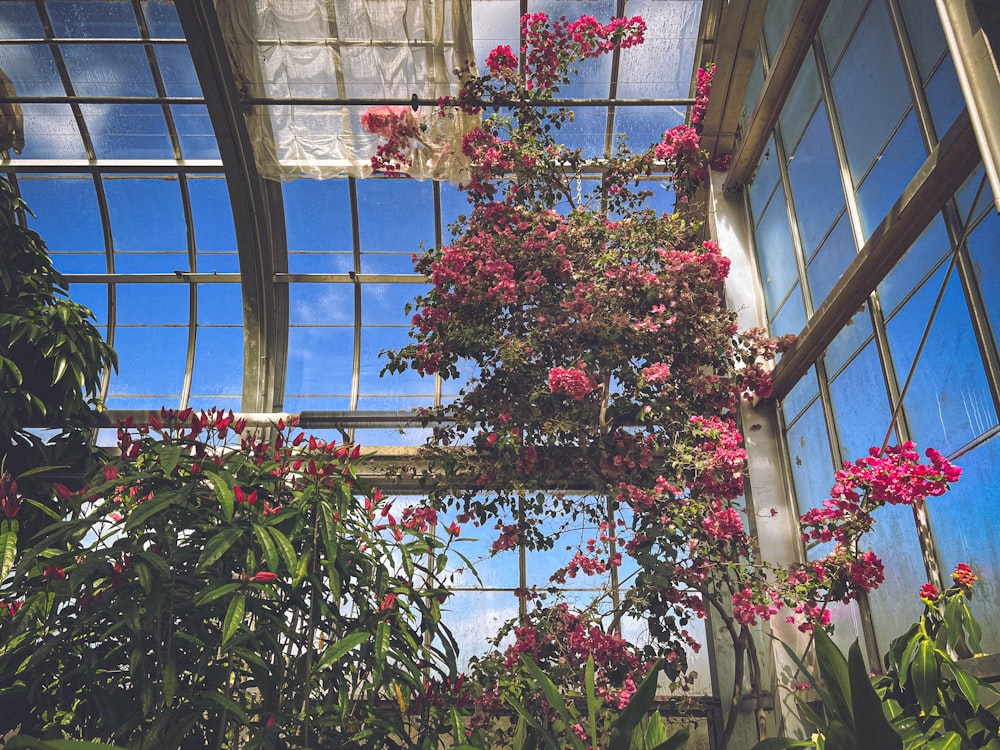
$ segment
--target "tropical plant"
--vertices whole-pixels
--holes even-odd
[[[753,750],[817,747],[821,750],[971,750],[975,748],[1000,749],[1000,692],[962,667],[958,660],[970,658],[978,652],[981,629],[969,606],[976,577],[971,568],[963,562],[952,573],[954,585],[941,594],[931,583],[919,589],[926,611],[906,633],[893,640],[885,658],[885,674],[870,678],[856,639],[846,659],[822,628],[815,629],[814,638],[819,676],[818,680],[789,646],[784,648],[816,693],[823,706],[818,712],[797,693],[796,701],[804,718],[817,730],[809,740],[780,737],[759,742]]]
[[[564,601],[550,606],[536,606],[524,616],[506,623],[493,639],[494,649],[482,657],[471,659],[469,684],[474,694],[470,725],[484,747],[566,747],[627,747],[633,735],[638,749],[657,747],[669,739],[659,714],[651,713],[662,663],[646,663],[636,647],[614,633],[607,633],[595,617],[573,612]],[[679,747],[688,733],[682,728],[672,746]],[[512,637],[513,641],[501,652],[499,648]]]
[[[447,593],[442,576],[454,537],[437,538],[432,514],[406,507],[397,508],[357,478],[358,448],[321,442],[280,423],[272,443],[262,440],[229,413],[184,411],[149,415],[149,426],[118,429],[120,457],[110,460],[78,493],[56,486],[61,503],[47,528],[18,549],[11,576],[0,579],[0,700],[4,721],[42,739],[74,738],[116,743],[130,748],[429,747],[454,726],[455,644],[440,620],[440,606]]]
[[[93,397],[100,391],[102,372],[117,366],[117,357],[92,323],[93,315],[88,309],[70,300],[66,283],[54,268],[41,238],[20,221],[28,210],[6,179],[0,179],[0,340],[0,450],[7,451],[11,440],[24,435],[19,432],[23,426],[56,426],[92,424]]]

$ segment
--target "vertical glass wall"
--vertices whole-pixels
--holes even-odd
[[[979,169],[939,215],[928,218],[926,229],[781,402],[790,475],[801,511],[817,505],[828,495],[835,467],[889,441],[915,440],[919,450],[936,447],[963,468],[963,477],[947,496],[928,500],[925,521],[906,506],[883,509],[869,542],[892,573],[870,601],[875,646],[880,652],[921,613],[917,589],[937,573],[924,567],[924,554],[937,564],[945,586],[954,564],[967,561],[982,579],[975,609],[984,626],[984,650],[1000,649],[1000,607],[995,592],[1000,573],[1000,525],[988,510],[999,449],[996,323],[1000,292],[997,252],[1000,224]],[[831,3],[807,56],[794,79],[752,183],[745,191],[772,334],[798,333],[829,298],[838,280],[867,242],[965,106],[933,0],[872,0]],[[766,74],[792,14],[769,6],[756,64]]]

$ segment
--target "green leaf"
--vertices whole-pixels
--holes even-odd
[[[43,741],[20,733],[9,739],[3,747],[8,750],[124,750],[118,746],[88,741],[59,739]]]
[[[953,731],[951,731],[946,734],[926,744],[925,750],[959,750],[963,747],[962,736]]]
[[[273,572],[278,572],[278,555],[276,547],[272,537],[268,533],[265,527],[257,523],[253,523],[253,529],[263,551],[263,555],[269,570]]]
[[[225,710],[233,714],[244,723],[248,723],[249,719],[243,707],[231,698],[220,692],[216,691],[207,690],[200,693],[201,696],[210,701],[217,704]]]
[[[18,527],[18,522],[13,519],[9,519],[0,524],[0,582],[4,581],[14,566],[17,555]]]
[[[198,561],[197,568],[198,572],[204,572],[207,568],[220,559],[231,546],[239,539],[242,534],[242,529],[231,527],[213,535],[206,544]]]
[[[815,748],[816,744],[812,741],[781,737],[768,738],[761,741],[752,747],[751,750],[783,750],[787,748]]]
[[[321,496],[317,503],[317,509],[319,516],[320,530],[325,553],[325,562],[330,563],[336,561],[338,553],[337,536],[337,530],[338,524],[335,510],[327,496]]]
[[[222,641],[223,645],[230,640],[240,627],[242,623],[245,611],[246,598],[244,594],[239,594],[231,599],[223,622]]]
[[[176,499],[180,496],[180,492],[168,492],[161,495],[156,495],[152,498],[141,502],[133,509],[128,514],[125,520],[125,530],[129,531],[137,527],[144,526],[146,521],[153,516],[161,512],[174,503]]]
[[[849,649],[848,663],[855,734],[860,750],[902,750],[902,739],[892,728],[885,716],[881,702],[870,681],[857,639],[856,640]]]
[[[350,651],[370,638],[370,633],[366,632],[355,632],[338,640],[325,648],[322,655],[316,664],[314,669],[318,671],[324,669],[337,662]]]
[[[614,723],[611,743],[612,747],[626,746],[634,729],[649,710],[654,700],[661,666],[661,660],[657,660],[650,671],[640,683],[623,711]]]
[[[216,493],[223,511],[223,515],[226,521],[231,521],[234,515],[235,501],[233,490],[232,476],[226,471],[224,475],[215,470],[211,470],[206,467],[204,474],[214,486]]]
[[[172,706],[179,684],[176,664],[173,659],[169,659],[164,667],[163,678],[163,692],[165,705]]]
[[[689,726],[685,726],[664,742],[652,748],[652,750],[680,750],[684,748],[689,738],[690,732]]]
[[[852,733],[855,725],[852,707],[851,686],[847,661],[827,633],[821,628],[815,628],[814,633],[817,660],[821,676],[826,685],[831,702],[827,706],[844,724]]]
[[[194,598],[193,602],[195,606],[201,606],[237,590],[244,585],[240,582],[224,582],[210,587],[198,593]]]
[[[540,688],[551,709],[556,712],[567,728],[572,724],[565,700],[554,683],[544,672],[528,655],[521,653],[520,660],[523,666],[531,675],[537,688]],[[572,741],[577,750],[583,750],[582,740],[571,734],[566,737]]]
[[[540,723],[523,705],[511,696],[505,696],[504,698],[509,705],[516,711],[520,718],[519,726],[522,720],[527,725],[532,727],[552,750],[564,750]],[[521,747],[524,747],[524,742],[522,741]],[[575,739],[575,735],[570,735]]]
[[[276,545],[279,553],[289,574],[295,574],[298,567],[298,560],[293,547],[287,536],[277,528],[273,527],[265,527],[268,533]]]
[[[978,697],[979,681],[976,677],[954,664],[949,665],[962,693],[971,706],[974,712],[979,710],[980,703]]]
[[[928,639],[922,639],[914,656],[911,669],[916,696],[921,708],[925,713],[929,713],[937,700],[938,672],[938,667],[934,644]]]
[[[589,652],[585,670],[585,688],[592,748],[598,748],[597,731],[597,722],[596,718],[597,702],[595,691],[595,667],[593,654]]]
[[[528,725],[525,717],[519,715],[515,729],[512,745],[512,750],[523,750],[527,739],[527,729]]]

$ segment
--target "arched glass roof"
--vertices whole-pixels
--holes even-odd
[[[47,243],[57,268],[67,276],[73,297],[91,308],[122,364],[106,381],[104,397],[108,409],[134,411],[172,407],[217,405],[246,413],[295,412],[313,428],[364,429],[356,438],[366,446],[422,443],[420,430],[399,431],[411,409],[447,400],[462,384],[406,374],[380,378],[380,351],[405,344],[409,322],[403,306],[426,287],[412,269],[411,254],[450,240],[448,225],[465,209],[464,197],[452,183],[378,178],[299,179],[280,183],[262,179],[255,167],[245,119],[254,86],[238,86],[213,4],[205,0],[179,4],[158,0],[6,0],[0,4],[0,67],[8,76],[23,114],[24,149],[4,158],[3,169],[36,214],[28,220]],[[554,17],[642,15],[648,23],[645,45],[622,56],[595,61],[563,95],[578,101],[576,120],[567,130],[566,141],[598,159],[613,146],[612,133],[627,133],[632,146],[643,147],[686,116],[702,9],[700,0],[559,1],[471,0],[474,51],[480,66],[496,44],[518,45],[518,19],[523,12],[545,12]],[[374,103],[369,87],[361,104],[352,103],[348,85],[345,105],[358,112]],[[257,107],[289,106],[271,90]],[[327,104],[305,101],[291,105],[315,112]],[[669,209],[671,196],[661,190],[660,205]]]

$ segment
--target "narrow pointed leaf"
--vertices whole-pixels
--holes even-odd
[[[212,536],[206,544],[198,561],[197,568],[199,572],[203,572],[210,566],[220,559],[242,534],[242,530],[237,528],[228,528]]]
[[[12,519],[2,523],[0,534],[0,582],[4,581],[9,573],[13,569],[17,556],[18,522]]]
[[[264,559],[267,564],[268,570],[274,572],[278,572],[278,554],[276,546],[271,535],[267,532],[266,528],[257,523],[253,523],[253,530],[261,546]]]
[[[245,595],[239,594],[231,599],[223,622],[222,643],[223,645],[231,639],[239,629],[242,623],[245,612]]]
[[[195,596],[193,602],[197,606],[201,606],[211,602],[241,588],[243,584],[240,582],[229,582],[212,586],[204,590]]]
[[[657,659],[650,671],[640,683],[623,711],[614,724],[611,743],[612,747],[626,746],[634,729],[649,710],[654,700],[662,661]]]
[[[971,706],[974,711],[978,711],[980,704],[978,696],[979,680],[971,674],[955,665],[951,663],[950,668],[961,691]]]
[[[681,750],[685,747],[690,735],[690,730],[689,726],[685,726],[664,742],[652,748],[652,750]]]
[[[929,712],[936,702],[937,697],[938,667],[933,643],[929,640],[922,639],[915,653],[911,669],[917,700],[924,712]]]
[[[860,750],[902,750],[903,743],[899,735],[894,731],[886,718],[882,708],[882,703],[870,681],[858,642],[856,640],[849,649],[848,660],[852,705],[855,727],[855,732]]]
[[[822,628],[815,628],[814,633],[817,660],[821,676],[825,683],[832,703],[828,706],[852,733],[855,725],[853,716],[850,679],[847,661],[830,637]]]
[[[291,574],[295,574],[298,567],[298,559],[294,549],[290,541],[286,535],[278,529],[274,527],[265,527],[266,531],[271,537],[274,542],[287,571]]]
[[[127,531],[143,526],[148,519],[157,514],[163,511],[176,501],[180,495],[180,493],[171,492],[155,496],[138,504],[136,507],[129,512],[125,520],[125,530]]]
[[[233,491],[232,480],[231,476],[227,472],[224,476],[216,471],[206,470],[204,474],[213,485],[216,491],[216,495],[220,503],[223,513],[224,518],[228,521],[232,520],[234,514],[235,504],[235,496]]]
[[[315,670],[322,670],[337,662],[350,651],[370,638],[369,632],[356,632],[340,639],[326,648],[318,662],[316,663]]]

